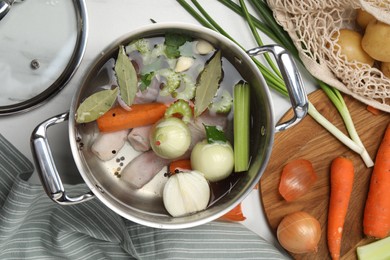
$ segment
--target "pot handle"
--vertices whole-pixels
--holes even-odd
[[[77,204],[88,200],[94,198],[94,194],[91,191],[85,194],[75,197],[69,197],[65,190],[53,159],[47,137],[47,131],[48,127],[67,121],[69,117],[69,112],[64,113],[48,119],[40,124],[33,130],[30,141],[31,148],[37,170],[38,173],[44,188],[48,196],[54,201],[60,204],[64,205]]]
[[[300,74],[296,65],[293,59],[289,53],[285,49],[278,45],[265,45],[246,51],[251,56],[255,56],[267,52],[271,52],[274,56],[279,68],[285,82],[292,106],[294,112],[294,116],[290,119],[275,126],[276,133],[289,128],[300,122],[306,115],[308,111],[308,100],[307,96]]]

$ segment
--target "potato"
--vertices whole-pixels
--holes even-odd
[[[377,19],[374,16],[367,12],[361,9],[358,9],[357,11],[356,22],[360,27],[361,28],[364,30],[370,21],[375,20]]]
[[[367,26],[364,34],[362,40],[362,47],[366,53],[376,60],[384,62],[390,62],[390,25],[384,23],[379,21],[371,21]]]
[[[341,48],[340,53],[346,56],[347,60],[351,62],[355,60],[360,62],[365,63],[371,66],[374,64],[374,59],[372,58],[362,49],[361,44],[362,36],[358,32],[348,29],[340,29],[339,33],[339,37],[338,37],[336,42]],[[334,35],[333,34],[332,39],[334,39],[338,36]]]
[[[380,68],[382,72],[386,77],[390,78],[390,62],[382,62],[381,64],[381,68]]]

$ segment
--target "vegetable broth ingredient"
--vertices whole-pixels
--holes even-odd
[[[199,77],[195,94],[195,116],[198,116],[204,112],[212,101],[217,91],[223,75],[221,55],[221,51],[217,51],[213,57],[209,61],[205,66]]]
[[[169,162],[169,160],[162,158],[158,156],[151,150],[146,152],[139,155],[127,164],[123,169],[121,173],[121,180],[127,183],[132,187],[137,189],[141,188],[154,178]]]
[[[223,89],[219,100],[216,100],[212,102],[209,106],[209,110],[214,113],[228,113],[231,111],[233,104],[233,99],[230,93],[225,89]]]
[[[170,163],[168,167],[168,171],[170,174],[174,174],[180,172],[186,171],[190,171],[192,170],[191,165],[191,161],[188,159],[179,159],[181,160],[177,160],[170,162]]]
[[[336,40],[337,44],[340,46],[340,50],[337,47],[335,51],[340,51],[340,55],[345,55],[347,60],[351,62],[355,61],[368,64],[368,65],[373,66],[375,60],[369,55],[366,52],[362,47],[362,38],[361,34],[355,31],[348,29],[342,29],[338,31],[338,38],[337,33],[331,37]]]
[[[176,58],[178,58],[180,55],[179,47],[186,43],[187,41],[191,41],[192,39],[190,36],[182,34],[168,33],[165,36],[165,42],[164,42],[166,47],[165,50],[166,56],[171,59]]]
[[[369,190],[365,206],[363,221],[363,228],[364,234],[370,237],[383,238],[390,234],[390,160],[390,125],[388,123],[384,136],[378,149],[373,170],[371,177]]]
[[[156,122],[163,117],[167,107],[165,104],[159,103],[149,103],[145,104],[132,104],[130,111],[118,106],[111,109],[97,120],[98,129],[102,132],[107,132],[133,128],[152,124]]]
[[[175,68],[175,72],[183,72],[188,70],[194,63],[194,59],[191,57],[182,56],[178,58]]]
[[[100,160],[107,161],[114,158],[120,150],[124,145],[127,138],[128,132],[128,130],[123,130],[114,132],[106,133],[99,133],[98,137],[95,139],[92,145],[91,150]]]
[[[107,112],[113,105],[116,100],[118,93],[118,88],[114,88],[113,90],[109,89],[110,90],[103,90],[95,93],[90,96],[83,101],[79,106],[76,112],[76,123],[86,123],[94,121]]]
[[[192,110],[189,104],[185,101],[181,99],[179,99],[169,106],[164,115],[165,118],[168,118],[175,115],[180,115],[183,122],[187,123],[191,120],[192,116]]]
[[[191,163],[192,169],[196,170],[200,172],[204,175],[206,179],[212,182],[216,182],[222,180],[226,178],[232,173],[234,165],[234,154],[232,146],[228,143],[217,142],[209,144],[206,139],[196,144],[191,153]]]
[[[376,60],[383,62],[390,62],[390,25],[376,20],[370,22],[367,26],[361,42],[361,46],[365,51],[369,55]]]
[[[123,45],[119,46],[119,51],[115,66],[115,70],[120,91],[120,96],[127,106],[131,106],[134,100],[137,91],[138,85],[138,80],[136,71],[132,63],[126,54],[125,50]]]
[[[344,224],[352,191],[354,179],[354,168],[353,163],[350,159],[342,157],[337,157],[332,161],[330,173],[330,192],[329,207],[327,221],[327,242],[329,251],[332,259],[340,259],[340,255],[343,231]]]
[[[213,45],[207,41],[203,40],[198,40],[196,44],[196,48],[197,52],[201,55],[205,55],[210,53],[214,51],[215,49]]]
[[[234,147],[235,151],[234,156],[234,168],[235,172],[240,172],[247,171],[249,164],[249,144],[250,134],[249,130],[250,124],[250,87],[248,83],[244,82],[238,82],[234,87],[234,120],[233,124],[234,132]]]
[[[182,76],[181,85],[178,91],[174,92],[173,94],[177,99],[190,100],[194,98],[195,97],[196,85],[194,80],[189,77],[191,76],[184,74]],[[179,91],[182,87],[184,88],[183,90]]]
[[[311,162],[305,159],[297,159],[289,162],[283,168],[279,185],[279,192],[286,201],[293,201],[307,193],[316,181],[317,179],[317,175],[315,171]]]
[[[165,185],[163,192],[163,199],[164,205],[169,214],[175,217],[185,216],[206,209],[210,199],[210,188],[208,183],[204,176],[200,173],[196,171],[189,172],[184,172],[173,175],[170,177]]]
[[[386,237],[388,238],[381,239],[366,245],[357,247],[357,251],[358,259],[361,260],[386,260],[390,259],[390,237]]]
[[[181,83],[182,78],[182,74],[179,73],[174,71],[175,70],[168,68],[170,69],[162,69],[157,72],[157,75],[163,77],[165,80],[163,86],[163,87],[160,92],[160,95],[165,96],[167,96],[175,92],[175,90],[179,88]]]
[[[243,213],[241,203],[239,203],[239,204],[227,213],[223,215],[223,216],[219,218],[220,220],[231,221],[242,221],[246,220],[246,218]]]
[[[187,125],[181,120],[177,118],[173,117],[169,117],[158,121],[152,128],[150,134],[150,141],[151,147],[156,154],[161,157],[167,159],[175,159],[183,155],[188,149],[191,143],[191,134],[189,129]]]
[[[307,213],[302,211],[291,213],[285,216],[282,220],[278,226],[277,231],[277,237],[282,247],[289,251],[289,252],[299,254],[313,252],[317,252],[318,243],[321,237],[321,227],[319,221],[311,215]]]
[[[219,127],[215,126],[204,125],[205,129],[206,129],[207,143],[211,144],[214,143],[220,143],[218,142],[226,143],[227,141],[227,139],[224,133]]]
[[[145,152],[151,149],[149,137],[151,128],[152,128],[152,125],[146,125],[148,126],[143,126],[137,127],[132,129],[128,135],[127,138],[132,147],[137,151],[141,152]]]

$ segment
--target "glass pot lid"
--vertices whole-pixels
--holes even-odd
[[[87,34],[87,14],[84,0],[9,0],[0,2],[0,6],[10,7],[1,14],[0,25],[0,115],[7,115],[32,109],[55,95],[63,88],[73,75],[80,63],[85,50]]]

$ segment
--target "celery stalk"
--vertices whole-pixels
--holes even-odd
[[[249,141],[250,135],[249,131],[250,123],[250,88],[248,84],[243,82],[238,82],[234,87],[233,101],[234,117],[233,128],[234,126],[234,164],[235,172],[242,172],[248,170],[249,160]]]
[[[357,250],[358,259],[361,260],[372,260],[370,259],[381,260],[390,259],[390,237],[388,237],[366,245],[358,247]]]

